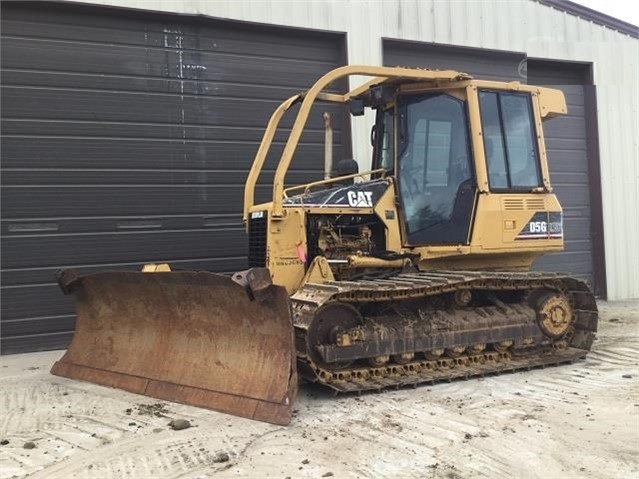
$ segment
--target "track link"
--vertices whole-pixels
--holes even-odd
[[[590,349],[597,329],[597,309],[594,297],[585,283],[575,278],[555,273],[517,272],[432,271],[400,275],[383,280],[333,281],[321,284],[308,283],[292,297],[299,373],[307,379],[322,384],[338,392],[352,392],[411,386],[420,384],[489,375],[568,363],[584,357]],[[391,362],[375,368],[358,360],[353,364],[335,363],[321,364],[309,349],[308,336],[317,312],[324,306],[335,303],[346,304],[361,310],[365,305],[389,303],[402,304],[415,300],[429,298],[435,301],[457,291],[518,292],[525,294],[538,290],[556,291],[568,298],[574,317],[568,331],[561,337],[549,338],[536,326],[532,335],[531,324],[521,328],[522,337],[514,337],[515,346],[501,352],[488,350],[478,354],[461,354],[454,357],[443,357],[431,360],[415,358],[400,364]],[[338,344],[316,346],[324,353],[331,350],[334,357],[348,355],[348,348]],[[432,337],[411,338],[411,344],[426,344],[439,339]],[[501,309],[506,315],[513,315],[522,308],[504,305]],[[477,308],[469,311],[485,316],[490,314],[490,308]],[[374,350],[379,344],[362,344],[359,350]],[[526,344],[532,336],[536,337],[534,347]],[[454,335],[454,329],[439,334]],[[472,347],[471,342],[460,347]]]

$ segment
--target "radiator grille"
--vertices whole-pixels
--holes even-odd
[[[526,202],[526,209],[531,210],[545,210],[545,199],[543,198],[537,198],[533,199],[527,199]]]
[[[265,211],[261,217],[250,218],[249,223],[249,238],[248,243],[249,247],[248,256],[248,267],[266,267],[267,228],[267,214]]]
[[[523,199],[517,198],[505,198],[507,199],[503,199],[503,206],[505,210],[523,210],[524,208],[524,204]]]
[[[503,198],[503,206],[504,210],[545,210],[545,198],[540,198],[526,199],[525,201],[521,198]]]

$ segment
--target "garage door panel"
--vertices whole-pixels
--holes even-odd
[[[586,237],[582,239],[577,239],[579,237],[570,237],[565,246],[566,251],[570,252],[579,253],[585,253],[592,254],[592,250],[590,238]]]
[[[150,22],[144,20],[144,15],[130,16],[125,22],[121,21],[118,28],[114,28],[114,23],[119,17],[104,9],[102,15],[96,16],[95,11],[91,12],[84,10],[79,6],[72,12],[47,8],[30,8],[25,5],[12,5],[12,8],[6,8],[3,12],[3,35],[24,36],[30,38],[89,40],[98,43],[119,44],[117,43],[139,44],[144,43]]]
[[[222,273],[231,273],[246,268],[246,260],[243,252],[241,256],[205,257],[182,260],[172,259],[171,263],[175,268],[185,270],[216,271]],[[17,286],[25,288],[54,282],[56,270],[69,265],[61,264],[60,265],[22,269],[5,269],[3,273],[3,287]],[[119,261],[115,263],[98,263],[86,265],[73,265],[74,269],[83,275],[108,270],[124,270],[139,271],[144,263],[139,261],[125,262]],[[244,235],[238,233],[238,238]],[[43,314],[42,310],[37,314]]]
[[[592,252],[590,250],[577,252],[565,251],[561,253],[548,254],[537,260],[534,265],[537,270],[555,270],[558,262],[562,265],[562,272],[579,276],[583,279],[588,280],[591,276],[592,272],[591,263],[591,258]]]
[[[54,157],[65,165],[83,160],[88,156],[107,161],[112,158],[162,157],[168,151],[184,156],[187,163],[191,157],[199,159],[203,152],[210,156],[214,152],[234,151],[234,158],[242,158],[251,163],[263,136],[263,128],[234,128],[214,125],[210,126],[181,126],[170,125],[91,122],[25,120],[6,120],[2,122],[3,141],[1,147],[4,153],[1,159],[3,165],[16,167],[28,159],[34,167],[45,166],[48,159]],[[323,145],[324,129],[309,129],[303,133],[301,146],[312,145]],[[273,148],[277,148],[284,144],[288,137],[288,130],[280,130],[274,135]],[[334,133],[334,145],[342,146],[342,133],[338,128]],[[37,143],[28,137],[38,137]]]
[[[550,120],[549,121],[560,119],[571,118],[578,118],[582,120],[584,119],[585,111],[585,107],[583,95],[583,91],[580,93],[581,97],[576,97],[576,95],[572,95],[564,93],[566,101],[566,104],[568,108],[568,112],[565,116],[561,116]],[[558,87],[555,84],[554,87]]]
[[[564,240],[566,244],[574,241],[581,242],[586,241],[588,245],[586,249],[591,250],[590,241],[590,218],[586,215],[578,215],[572,216],[564,214]],[[580,249],[584,249],[586,247],[580,247]]]
[[[569,115],[544,122],[544,135],[549,149],[548,153],[551,181],[560,202],[564,209],[564,219],[565,249],[561,254],[554,254],[535,263],[536,269],[547,269],[568,272],[587,282],[593,287],[594,279],[592,234],[591,229],[591,206],[585,114],[583,85],[551,85],[563,89],[567,99]],[[541,71],[534,72],[537,83],[548,84],[548,78],[541,78]]]
[[[180,46],[186,50],[213,51],[226,54],[243,55],[250,54],[261,57],[284,57],[291,60],[296,60],[331,63],[335,64],[335,52],[327,48],[326,37],[311,31],[290,29],[283,35],[273,35],[272,30],[256,25],[247,25],[241,28],[220,22],[215,23],[197,20],[188,24],[177,25],[165,22],[155,22],[147,27],[147,36],[156,46]],[[245,34],[250,30],[250,35]]]
[[[52,321],[47,321],[40,326],[42,332],[55,331],[55,319],[51,317],[68,315],[73,306],[71,299],[61,293],[60,289],[51,276],[45,284],[31,286],[9,287],[2,287],[1,292],[2,303],[1,308],[2,315],[0,324],[4,334],[24,334],[30,332],[22,328],[27,324],[23,318],[32,318],[40,316],[46,311],[46,317]],[[32,297],[38,297],[38,302],[31,301]]]
[[[583,205],[586,209],[590,203],[589,191],[579,185],[569,184],[557,184],[553,183],[555,190],[554,191],[558,198],[560,203],[565,206],[576,205]]]
[[[270,112],[279,105],[280,101],[262,100],[231,99],[215,97],[178,95],[150,95],[141,93],[105,92],[96,92],[24,88],[5,86],[3,90],[2,101],[4,116],[11,118],[32,118],[52,120],[59,119],[72,120],[138,122],[169,124],[188,124],[219,125],[241,127],[244,121],[248,127],[263,127],[268,119],[266,115],[255,115],[254,111]],[[309,119],[309,126],[313,128],[322,128],[321,115],[312,115]],[[336,112],[335,106],[327,110]]]
[[[45,334],[62,330],[72,330],[75,323],[75,316],[68,313],[69,307],[73,308],[73,304],[69,305],[70,299],[65,297],[54,300],[61,305],[53,309],[66,309],[65,314],[61,316],[39,317],[29,316],[25,318],[9,320],[3,317],[0,323],[5,336],[20,336],[28,334],[34,330],[38,330]],[[30,293],[29,296],[37,294],[40,298],[44,288],[38,288],[37,290]]]
[[[561,138],[545,135],[545,141],[548,148],[551,152],[552,150],[561,151],[562,156],[566,152],[570,152],[573,154],[576,152],[581,151],[584,157],[586,153],[586,148],[584,144],[584,138]],[[549,126],[545,126],[544,131],[553,129]]]
[[[212,214],[156,215],[137,215],[102,217],[89,217],[81,216],[71,217],[30,218],[2,219],[2,237],[17,237],[45,235],[54,235],[58,236],[84,234],[111,234],[115,232],[129,233],[142,232],[174,231],[227,229],[240,230],[244,228],[241,217],[235,214],[213,213]]]
[[[79,121],[83,120],[98,121],[148,122],[177,124],[182,121],[182,113],[183,102],[179,95],[152,95],[136,93],[116,93],[24,88],[6,86],[3,90],[2,103],[5,117],[13,118],[60,119]],[[225,103],[217,105],[220,108],[234,106],[233,100],[218,100]],[[215,124],[223,118],[217,117],[209,120]],[[274,101],[271,105],[276,106]]]
[[[538,61],[529,61],[528,75],[530,83],[560,88],[566,96],[568,115],[544,122],[544,131],[549,151],[549,164],[552,181],[564,210],[565,252],[558,254],[549,255],[536,262],[537,267],[541,269],[555,269],[570,272],[593,285],[593,248],[591,228],[591,204],[589,183],[588,152],[586,137],[584,81],[583,72],[570,65],[566,66],[553,61],[553,65]]]
[[[586,136],[585,125],[585,121],[583,117],[573,117],[568,116],[547,120],[544,123],[544,131],[548,130],[552,132],[549,137],[551,141],[555,139],[562,140],[578,140],[583,146]]]
[[[587,171],[555,171],[553,175],[553,186],[559,186],[575,184],[582,184],[588,180],[587,175]]]
[[[425,43],[397,41],[384,39],[384,64],[388,66],[409,66],[427,68],[452,69],[465,72],[483,79],[494,80],[521,80],[519,73],[519,65],[525,58],[524,53],[500,53],[497,59],[494,52],[477,49],[471,49]]]
[[[547,149],[546,150],[549,161],[553,163],[553,179],[562,177],[562,175],[571,173],[588,176],[588,166],[584,159],[586,152],[579,150],[562,150],[553,148],[549,148],[547,143]],[[556,140],[552,142],[556,144]]]
[[[224,165],[228,169],[240,169],[251,162],[259,145],[259,139],[249,140],[242,143],[232,142],[186,140],[169,140],[157,141],[153,138],[143,139],[111,138],[53,138],[42,135],[35,141],[30,137],[4,137],[2,144],[2,164],[3,168],[92,168],[144,168],[161,170],[170,168],[181,169],[216,168],[215,159],[233,159],[233,165]]]
[[[205,81],[231,81],[235,82],[242,81],[250,83],[256,80],[254,76],[256,71],[260,71],[259,83],[266,86],[274,85],[279,87],[286,86],[297,91],[301,85],[311,86],[318,78],[318,70],[326,72],[335,66],[327,62],[323,62],[283,59],[275,57],[252,57],[248,58],[244,55],[233,55],[202,52],[196,54],[185,52],[181,55],[179,51],[168,58],[169,76],[176,78],[196,78]]]
[[[246,36],[247,27],[243,28],[232,27],[222,21],[191,19],[191,23],[186,24],[173,17],[164,15],[144,13],[128,15],[126,22],[122,22],[122,16],[117,13],[110,14],[106,11],[98,18],[91,12],[84,14],[78,13],[74,15],[72,21],[66,13],[59,14],[49,11],[36,17],[28,8],[20,12],[4,14],[3,33],[8,36],[23,36],[42,40],[89,41],[94,44],[134,46],[139,45],[161,48],[179,44],[186,50],[211,50],[242,55],[248,53],[263,56],[276,56],[278,52],[286,51],[286,57],[292,59],[322,61],[332,64],[335,59],[334,52],[326,48],[326,38],[314,32],[289,30],[287,35],[273,35],[271,31],[258,25],[250,26],[251,34]],[[297,38],[304,43],[299,44]]]
[[[55,41],[31,40],[20,38],[9,38],[2,44],[2,52],[5,69],[34,69],[34,60],[37,61],[37,69],[49,72],[72,72],[76,74],[102,74],[108,64],[109,75],[140,76],[184,80],[195,80],[205,82],[237,82],[245,77],[246,84],[253,81],[256,68],[260,70],[260,84],[267,86],[288,87],[295,91],[311,84],[317,79],[318,63],[323,63],[321,70],[329,71],[333,65],[329,62],[318,62],[317,60],[281,58],[274,56],[266,58],[261,57],[253,50],[248,50],[242,54],[230,54],[212,51],[191,51],[180,48],[180,44],[163,48],[149,48],[145,45],[129,46],[85,44]]]
[[[259,146],[258,140],[242,143],[234,142],[165,141],[160,142],[142,141],[87,139],[46,139],[36,142],[31,138],[4,138],[2,148],[2,168],[44,168],[125,169],[190,170],[220,169],[238,172],[238,181],[243,183]],[[324,146],[319,141],[300,143],[294,157],[294,167],[301,169],[314,169],[319,165],[323,165]],[[284,148],[283,141],[272,146],[267,166],[275,167]],[[335,158],[342,157],[341,144],[335,147]],[[62,143],[67,143],[67,148],[55,149]]]
[[[1,72],[2,85],[14,86],[48,87],[53,84],[58,88],[70,90],[78,89],[89,90],[100,90],[173,94],[245,98],[252,99],[259,98],[272,100],[278,102],[308,88],[309,84],[301,84],[294,86],[284,87],[272,85],[265,89],[263,85],[242,84],[237,82],[205,81],[201,79],[170,79],[162,78],[115,76],[109,75],[70,74],[63,72],[39,72],[35,76],[32,71],[16,70],[5,70]]]
[[[558,197],[563,206],[573,206],[577,205],[582,206],[587,209],[590,203],[590,198],[589,191],[584,189],[583,186],[577,183],[566,183],[559,181],[551,183],[553,184],[554,192]]]
[[[108,142],[94,154],[92,148],[77,151],[79,157],[65,157],[63,162],[56,155],[45,157],[53,151],[46,148],[46,142],[33,149],[25,158],[14,157],[11,161],[7,159],[14,147],[3,144],[3,167],[2,184],[7,186],[18,185],[61,186],[78,185],[105,185],[114,184],[131,186],[153,184],[172,185],[207,184],[211,186],[220,185],[234,185],[243,191],[244,183],[257,148],[257,143],[244,145],[238,148],[228,144],[208,144],[183,151],[179,148],[144,148],[145,143],[138,144],[140,153],[134,148],[124,148],[122,157],[99,158],[112,151]],[[324,145],[305,143],[299,145],[292,161],[292,169],[286,176],[287,184],[295,184],[322,179]],[[273,146],[258,181],[267,184],[271,181],[285,144],[281,143]],[[342,158],[341,146],[334,146],[333,158]],[[242,207],[235,204],[237,211]]]
[[[32,333],[24,335],[10,336],[9,335],[0,337],[0,349],[3,354],[11,354],[20,353],[28,351],[43,351],[61,349],[66,348],[72,339],[73,331],[71,330],[40,333]]]
[[[590,217],[588,208],[581,205],[576,206],[572,206],[568,205],[563,208],[563,214],[564,220],[577,227],[581,229],[585,229],[589,228],[590,222]],[[568,226],[564,225],[564,229]],[[587,236],[581,236],[586,238]]]
[[[68,235],[18,235],[2,238],[3,255],[2,268],[33,267],[85,264],[98,260],[103,263],[117,263],[146,262],[180,260],[191,260],[198,257],[210,257],[241,256],[245,254],[247,246],[246,239],[241,228],[233,229],[140,232]],[[24,256],[28,256],[28,261],[24,261]],[[97,247],[100,254],[96,255]]]
[[[560,118],[577,118],[583,120],[585,113],[585,106],[583,102],[583,97],[581,98],[582,102],[578,104],[572,103],[569,101],[571,96],[567,96],[567,102],[568,114]],[[552,119],[546,121],[552,121]]]
[[[238,175],[245,174],[247,170],[208,170],[186,171],[177,169],[164,171],[152,170],[99,170],[95,169],[73,170],[58,169],[51,171],[15,169],[10,170],[4,169],[2,175],[2,185],[25,186],[36,184],[41,185],[58,185],[63,183],[67,185],[113,185],[128,184],[141,185],[176,184],[225,186],[238,185]],[[315,179],[323,179],[323,171],[318,163],[314,170],[292,171],[287,177],[287,181],[292,184],[299,184]],[[274,170],[263,171],[264,176],[260,178],[260,183],[266,186],[273,183]]]
[[[8,204],[13,217],[38,217],[45,210],[50,217],[83,216],[105,216],[182,214],[237,213],[243,202],[243,189],[238,186],[206,185],[168,185],[94,186],[90,187],[82,186],[75,187],[69,186],[3,187],[2,192],[3,209]],[[266,185],[258,186],[258,190],[268,190]]]
[[[256,135],[250,139],[251,132],[246,132],[247,139],[243,142],[233,141],[186,139],[124,138],[111,135],[106,138],[94,137],[90,134],[94,131],[85,124],[77,126],[85,135],[67,138],[56,138],[56,133],[68,132],[69,128],[62,122],[55,128],[46,128],[39,134],[26,137],[16,136],[11,137],[7,130],[17,131],[17,122],[4,122],[3,125],[11,125],[3,133],[10,136],[4,136],[2,144],[2,168],[61,169],[146,169],[150,170],[181,169],[222,169],[241,172],[250,165],[258,149],[260,138]],[[313,156],[323,151],[318,138],[314,141],[300,146],[307,149],[307,155]],[[105,125],[103,129],[115,132],[126,129],[126,123],[119,126]],[[283,142],[273,145],[273,157],[283,149]],[[232,160],[233,164],[228,164],[228,160]]]
[[[589,218],[590,216],[589,212],[590,210],[588,205],[579,204],[574,202],[571,205],[570,202],[563,207],[563,216],[571,219],[571,222],[573,218]]]
[[[585,101],[583,94],[583,85],[579,84],[570,85],[563,82],[549,84],[547,78],[541,78],[533,72],[529,76],[529,82],[536,81],[541,81],[545,85],[552,87],[560,87],[564,94],[569,105],[579,105],[583,106]]]
[[[168,73],[166,64],[169,59],[167,55],[179,56],[177,52],[166,50],[145,48],[143,44],[137,47],[131,46],[111,45],[107,47],[90,43],[69,43],[68,41],[34,40],[22,37],[10,38],[3,39],[2,49],[3,61],[6,68],[17,69],[35,69],[34,60],[37,60],[37,70],[98,74],[105,71],[105,65],[109,65],[108,70],[111,75],[148,75],[154,77],[166,77]],[[175,59],[170,60],[175,63]]]
[[[3,113],[7,119],[27,119],[101,122],[144,123],[172,124],[176,127],[171,131],[174,137],[184,138],[186,133],[182,128],[182,124],[191,125],[214,126],[262,128],[266,125],[271,112],[279,105],[280,101],[264,100],[231,99],[217,97],[177,95],[151,95],[139,93],[105,92],[95,92],[25,88],[5,86],[2,90]],[[336,129],[341,130],[341,110],[335,105],[315,105],[308,118],[307,127],[318,131],[323,129],[322,112],[327,111],[334,117]],[[295,113],[286,116],[281,123],[281,128],[290,128],[295,120]],[[80,134],[72,129],[67,134],[74,135]]]

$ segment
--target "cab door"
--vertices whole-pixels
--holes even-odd
[[[477,191],[469,142],[468,114],[464,90],[458,93],[436,91],[399,95],[396,104],[396,117],[397,173],[399,192],[399,201],[403,219],[404,242],[407,246],[469,244],[472,219]]]

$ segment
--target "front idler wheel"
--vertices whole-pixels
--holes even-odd
[[[331,370],[342,370],[352,365],[355,360],[329,361],[325,361],[318,347],[326,345],[343,345],[342,336],[350,330],[359,326],[363,323],[362,317],[358,310],[351,305],[335,302],[324,306],[317,311],[308,330],[307,337],[307,344],[308,352],[315,364],[320,367]]]

